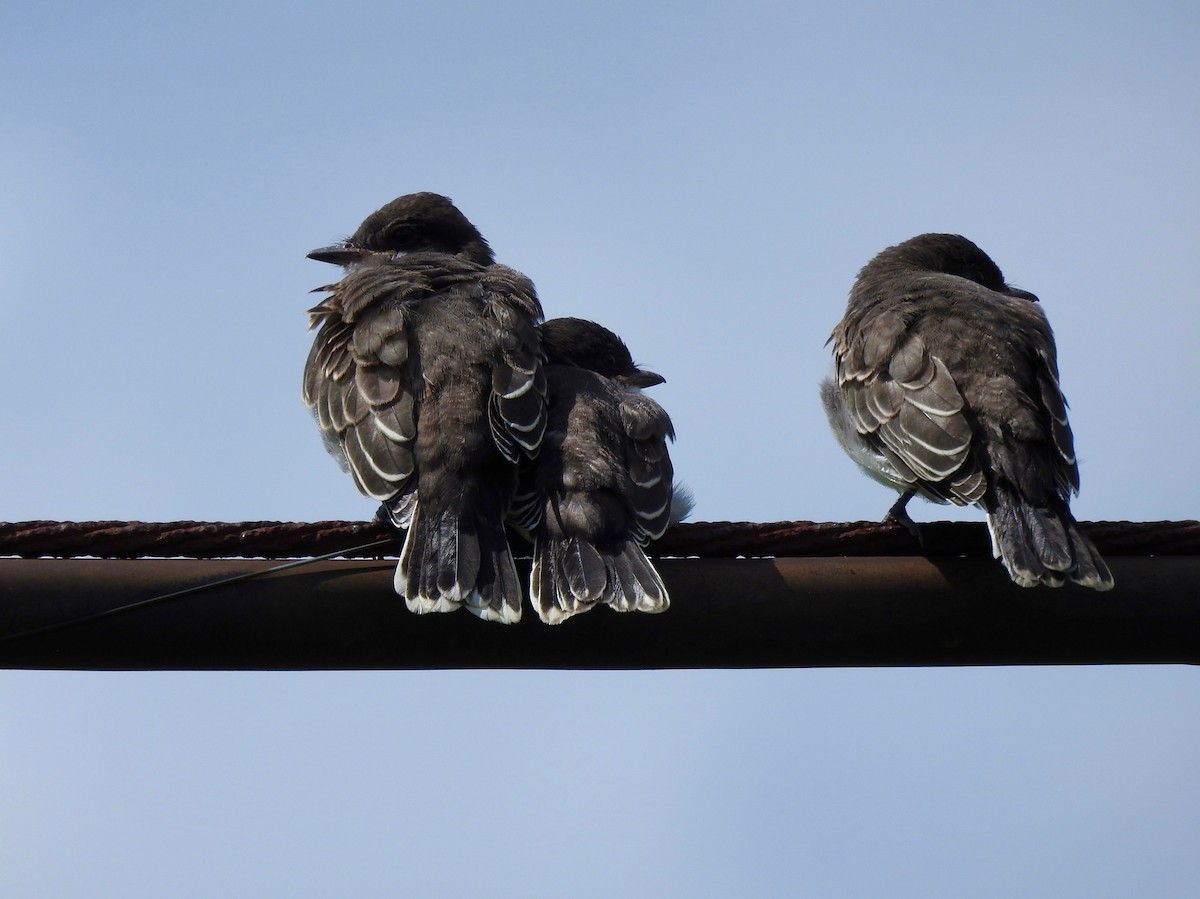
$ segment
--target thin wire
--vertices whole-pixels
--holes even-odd
[[[140,600],[97,612],[75,617],[22,631],[0,635],[0,644],[64,629],[87,623],[224,586],[274,574],[347,554],[360,552],[393,543],[395,538],[387,538],[309,558],[294,560],[267,568],[243,573]]]

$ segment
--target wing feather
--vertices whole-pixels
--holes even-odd
[[[310,313],[321,325],[304,369],[302,398],[315,415],[327,449],[349,468],[360,493],[383,502],[403,493],[414,470],[413,442],[416,434],[416,413],[409,369],[409,301],[433,289],[433,285],[421,275],[379,262],[358,267],[329,289],[332,295]]]
[[[972,455],[972,427],[965,414],[965,400],[944,362],[929,352],[922,337],[912,333],[898,333],[895,328],[883,328],[861,351],[861,365],[846,363],[851,351],[835,332],[835,369],[847,414],[859,434],[892,469],[888,474],[932,497],[959,503],[976,502],[985,488],[983,475]],[[889,352],[883,344],[890,340],[894,349]]]

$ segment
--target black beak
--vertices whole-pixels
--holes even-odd
[[[344,266],[360,261],[371,254],[368,250],[344,244],[339,244],[315,249],[306,254],[308,258],[318,261]]]
[[[634,373],[619,375],[614,379],[621,383],[632,387],[643,388],[651,387],[660,384],[665,383],[666,379],[662,376],[654,372],[637,368]]]

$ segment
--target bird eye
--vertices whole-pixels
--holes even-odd
[[[382,234],[382,239],[389,248],[401,248],[413,241],[415,230],[414,226],[406,222],[397,222],[389,225]]]

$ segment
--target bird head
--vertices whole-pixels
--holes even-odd
[[[627,346],[614,332],[592,321],[570,317],[547,320],[541,327],[542,344],[549,364],[569,365],[589,370],[630,387],[642,388],[664,383],[665,378],[654,372],[639,368],[634,362]]]
[[[419,252],[435,252],[461,256],[481,265],[491,265],[494,261],[493,254],[481,234],[447,197],[429,191],[400,196],[368,216],[351,237],[341,243],[311,251],[307,258],[346,266],[360,261],[372,254],[386,252],[396,255]]]
[[[912,238],[886,250],[878,258],[891,257],[890,261],[894,261],[913,268],[961,277],[994,291],[1035,302],[1039,300],[1033,293],[1008,286],[997,264],[975,243],[958,234],[928,233]]]

